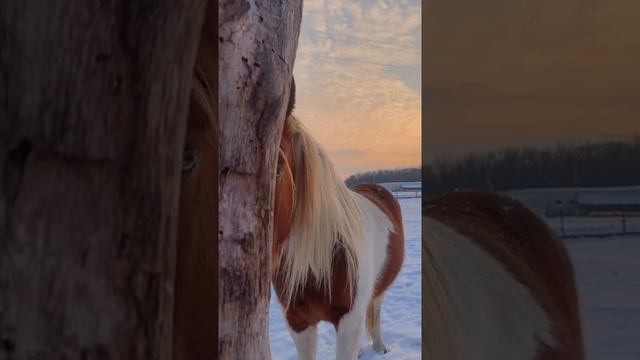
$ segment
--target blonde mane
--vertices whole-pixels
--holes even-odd
[[[304,288],[308,279],[312,275],[319,286],[325,289],[331,298],[332,261],[337,250],[342,250],[347,266],[347,282],[349,290],[352,294],[357,278],[358,260],[362,243],[363,232],[362,215],[352,193],[336,173],[332,163],[325,152],[296,118],[291,116],[287,119],[292,130],[295,173],[295,200],[293,221],[290,235],[280,254],[280,262],[285,270],[285,309],[297,292]]]
[[[428,359],[449,359],[454,360],[458,359],[457,346],[454,339],[455,327],[452,321],[457,315],[454,304],[455,300],[451,292],[451,277],[450,270],[442,259],[442,248],[445,242],[439,241],[442,237],[435,227],[440,225],[427,217],[423,217],[424,228],[427,233],[423,235],[422,248],[423,269],[422,284],[423,294],[422,308],[423,320],[426,326],[423,331],[425,351]]]

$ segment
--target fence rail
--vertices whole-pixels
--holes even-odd
[[[554,230],[563,238],[594,237],[620,236],[633,235],[640,235],[640,217],[636,216],[629,216],[626,212],[621,212],[617,214],[610,214],[607,216],[594,217],[590,216],[560,216],[551,218],[547,216],[545,219],[548,225]]]
[[[410,191],[404,190],[402,191],[392,191],[392,193],[396,199],[422,198],[422,192],[420,191]]]

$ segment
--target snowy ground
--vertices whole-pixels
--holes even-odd
[[[612,236],[614,237],[574,238],[563,240],[570,253],[575,267],[582,310],[585,344],[589,360],[640,360],[640,236]],[[403,211],[407,241],[407,254],[403,270],[386,297],[382,312],[382,328],[386,343],[393,350],[384,356],[373,353],[369,342],[363,342],[366,352],[362,359],[421,359],[421,341],[421,261],[420,241],[421,233],[420,210],[420,198],[399,200]],[[272,297],[270,312],[270,340],[273,360],[293,360],[297,358],[295,348],[284,323],[281,310],[276,300]],[[572,233],[589,234],[619,227],[618,219],[606,219],[572,218],[567,221],[567,229]],[[335,350],[335,332],[331,324],[321,324],[319,331],[318,359],[333,359]],[[549,219],[550,225],[555,228],[554,223],[555,219]]]
[[[622,218],[618,217],[568,217],[564,219],[565,234],[576,237],[562,239],[570,253],[575,268],[582,313],[584,337],[588,360],[640,360],[640,237],[637,233],[640,229],[640,217],[627,217],[626,232],[636,232],[635,235],[593,237],[596,235],[623,233]],[[517,197],[535,211],[558,233],[561,233],[561,218],[544,218],[544,204],[549,203],[549,198],[562,197],[556,193],[567,189],[536,189],[516,192]],[[620,190],[612,187],[613,192]]]
[[[360,360],[384,359],[405,360],[421,359],[421,221],[420,210],[421,198],[399,199],[402,210],[406,243],[406,254],[403,269],[394,283],[385,296],[382,308],[382,330],[384,339],[387,346],[391,351],[385,355],[381,355],[374,352],[369,341],[363,338],[363,347],[365,351]],[[270,319],[270,342],[273,360],[292,360],[297,359],[295,347],[284,322],[282,311],[272,289],[272,296],[269,315]],[[317,359],[335,359],[335,351],[336,335],[333,326],[328,323],[320,323],[319,332]]]
[[[562,239],[571,255],[575,270],[582,312],[584,337],[588,360],[640,360],[640,237],[637,233],[640,229],[640,217],[627,217],[626,232],[636,232],[635,235],[592,237],[596,235],[623,233],[622,217],[566,217],[564,225],[566,235],[578,237]],[[557,193],[566,189],[536,189],[517,192],[517,197],[535,211],[558,233],[561,233],[561,218],[544,218],[544,204],[549,203],[549,198],[560,197]],[[611,188],[613,192],[621,189]]]
[[[564,240],[570,252],[575,267],[583,315],[583,324],[585,343],[589,360],[640,360],[640,236],[625,236],[623,237],[581,238]]]

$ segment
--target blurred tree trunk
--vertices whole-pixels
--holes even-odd
[[[220,157],[219,254],[219,351],[220,359],[270,359],[268,339],[268,310],[271,278],[270,265],[275,170],[279,143],[289,96],[290,85],[301,20],[302,0],[278,2],[263,0],[252,2],[221,0],[219,4],[219,72]]]
[[[205,0],[176,1],[164,0],[59,1],[5,0],[0,5],[0,359],[169,359],[171,355],[174,262],[180,166],[194,59],[202,27]]]

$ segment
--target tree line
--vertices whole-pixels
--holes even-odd
[[[422,176],[420,167],[406,167],[408,168],[386,169],[364,172],[355,174],[346,179],[346,183],[349,187],[364,183],[374,183],[397,182],[409,182],[420,181]]]
[[[444,156],[423,167],[423,190],[429,195],[434,195],[458,188],[486,189],[495,191],[530,188],[569,187],[592,187],[640,185],[640,136],[628,141],[613,141],[566,145],[558,144],[551,148],[541,149],[526,147],[507,147],[499,150],[482,153],[472,153],[455,158]]]
[[[363,183],[405,182],[422,181],[423,192],[432,196],[456,189],[481,189],[498,191],[529,188],[572,187],[592,187],[640,185],[640,135],[628,141],[589,142],[575,145],[558,144],[549,148],[517,147],[507,147],[494,151],[468,154],[456,157],[445,155],[420,168],[414,167],[370,171],[355,174],[346,179],[346,185],[351,186]]]

